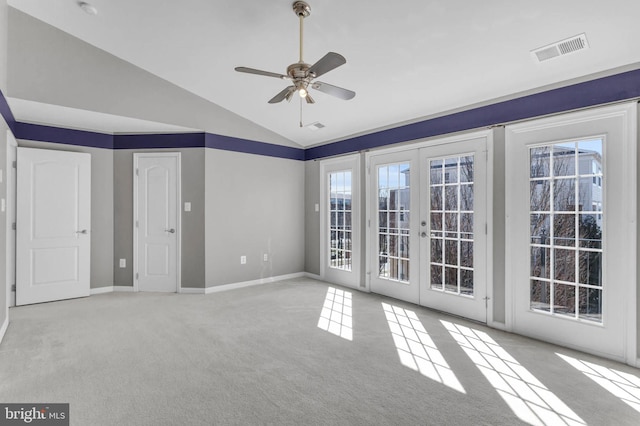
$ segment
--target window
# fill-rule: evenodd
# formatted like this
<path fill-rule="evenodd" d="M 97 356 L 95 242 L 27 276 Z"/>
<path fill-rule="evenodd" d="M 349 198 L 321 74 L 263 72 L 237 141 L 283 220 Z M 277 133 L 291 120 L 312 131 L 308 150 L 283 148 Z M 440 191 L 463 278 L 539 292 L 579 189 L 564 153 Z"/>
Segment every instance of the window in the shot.
<path fill-rule="evenodd" d="M 603 139 L 593 139 L 539 146 L 528 149 L 531 169 L 530 184 L 530 309 L 573 318 L 601 322 L 603 286 L 602 280 L 603 236 L 603 193 L 602 189 Z"/>
<path fill-rule="evenodd" d="M 473 295 L 474 291 L 473 263 L 474 257 L 473 213 L 474 209 L 474 156 L 457 156 L 429 160 L 430 174 L 430 209 L 431 213 L 430 258 L 431 289 L 463 295 Z"/>
<path fill-rule="evenodd" d="M 409 282 L 409 240 L 410 208 L 410 167 L 408 163 L 382 165 L 378 167 L 378 240 L 379 244 L 378 269 L 378 277 L 385 279 L 403 282 Z"/>
<path fill-rule="evenodd" d="M 329 268 L 351 271 L 352 267 L 352 174 L 351 170 L 334 172 L 328 174 L 329 184 L 329 206 L 330 224 L 329 229 L 330 239 L 329 250 L 330 254 L 329 261 Z"/>

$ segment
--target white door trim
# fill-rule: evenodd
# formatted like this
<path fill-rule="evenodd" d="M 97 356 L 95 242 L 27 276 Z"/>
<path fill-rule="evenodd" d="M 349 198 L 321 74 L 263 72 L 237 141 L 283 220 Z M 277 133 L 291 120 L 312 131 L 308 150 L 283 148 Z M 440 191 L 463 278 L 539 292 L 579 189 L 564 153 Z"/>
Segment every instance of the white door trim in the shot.
<path fill-rule="evenodd" d="M 181 268 L 182 246 L 181 242 L 182 236 L 181 224 L 182 220 L 182 207 L 181 166 L 181 152 L 147 152 L 145 153 L 134 153 L 133 156 L 133 278 L 133 291 L 138 292 L 139 290 L 137 277 L 139 268 L 138 251 L 139 237 L 138 233 L 139 229 L 136 225 L 138 218 L 138 185 L 139 177 L 137 173 L 140 158 L 166 157 L 170 157 L 176 158 L 177 162 L 176 179 L 176 233 L 177 237 L 176 246 L 176 293 L 182 293 L 181 276 Z"/>
<path fill-rule="evenodd" d="M 12 219 L 15 220 L 15 215 L 16 201 L 14 196 L 16 192 L 16 181 L 13 176 L 14 170 L 14 161 L 17 161 L 17 142 L 12 132 L 7 129 L 7 156 L 5 173 L 6 187 L 6 269 L 6 298 L 7 319 L 8 317 L 8 308 L 15 305 L 15 300 L 13 300 L 15 293 L 11 288 L 16 284 L 15 280 L 16 268 L 16 255 L 15 238 L 12 239 L 14 243 L 12 246 L 10 235 L 15 232 Z"/>

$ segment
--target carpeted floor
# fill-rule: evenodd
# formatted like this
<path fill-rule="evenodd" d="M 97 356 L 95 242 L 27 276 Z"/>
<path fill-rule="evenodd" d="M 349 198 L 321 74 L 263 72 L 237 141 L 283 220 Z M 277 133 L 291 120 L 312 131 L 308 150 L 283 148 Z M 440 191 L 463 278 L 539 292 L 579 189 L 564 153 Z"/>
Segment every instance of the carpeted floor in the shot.
<path fill-rule="evenodd" d="M 499 331 L 382 296 L 353 291 L 306 278 L 205 295 L 138 293 L 111 293 L 86 298 L 14 308 L 10 311 L 11 322 L 0 348 L 0 403 L 70 403 L 71 425 L 491 425 L 550 424 L 640 425 L 640 371 L 625 365 Z M 329 316 L 331 309 L 346 314 Z"/>

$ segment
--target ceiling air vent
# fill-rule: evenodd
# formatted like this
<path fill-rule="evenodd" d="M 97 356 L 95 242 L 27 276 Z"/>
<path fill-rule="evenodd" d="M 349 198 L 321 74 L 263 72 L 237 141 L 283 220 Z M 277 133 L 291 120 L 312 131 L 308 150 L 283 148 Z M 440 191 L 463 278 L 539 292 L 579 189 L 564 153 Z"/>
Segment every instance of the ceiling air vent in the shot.
<path fill-rule="evenodd" d="M 315 131 L 321 129 L 325 127 L 326 126 L 319 122 L 315 122 L 306 126 L 309 130 Z"/>
<path fill-rule="evenodd" d="M 565 55 L 589 48 L 585 33 L 579 35 L 536 49 L 531 52 L 539 63 L 556 57 Z"/>

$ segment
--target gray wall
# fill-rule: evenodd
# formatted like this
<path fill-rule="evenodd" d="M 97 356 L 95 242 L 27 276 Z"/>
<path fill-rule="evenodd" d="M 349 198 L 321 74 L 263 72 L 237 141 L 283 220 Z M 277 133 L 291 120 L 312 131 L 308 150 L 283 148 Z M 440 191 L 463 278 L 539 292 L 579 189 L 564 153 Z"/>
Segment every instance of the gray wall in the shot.
<path fill-rule="evenodd" d="M 183 148 L 185 149 L 147 150 L 117 150 L 113 151 L 114 220 L 115 226 L 113 237 L 114 245 L 112 253 L 114 282 L 116 286 L 133 286 L 133 153 L 138 152 L 181 152 L 181 170 L 182 202 L 191 202 L 192 206 L 191 212 L 184 212 L 181 207 L 182 217 L 182 266 L 181 270 L 182 280 L 182 287 L 203 288 L 205 284 L 205 232 L 205 192 L 204 188 L 205 164 L 205 148 Z M 118 262 L 122 258 L 126 259 L 127 268 L 120 268 Z"/>
<path fill-rule="evenodd" d="M 18 147 L 24 147 L 87 153 L 91 154 L 91 269 L 90 282 L 91 288 L 96 288 L 114 285 L 113 263 L 114 227 L 113 171 L 113 151 L 106 149 L 85 147 L 63 144 L 18 140 Z"/>
<path fill-rule="evenodd" d="M 320 203 L 320 160 L 305 161 L 305 271 L 312 274 L 320 275 L 320 231 L 320 212 L 315 212 L 315 205 Z"/>
<path fill-rule="evenodd" d="M 8 72 L 9 96 L 35 101 L 183 126 L 218 134 L 290 146 L 300 147 L 291 141 L 133 65 L 15 9 L 9 7 L 9 24 L 8 53 L 10 58 Z"/>
<path fill-rule="evenodd" d="M 206 192 L 206 287 L 264 279 L 304 271 L 305 234 L 304 163 L 299 161 L 210 149 L 206 149 Z M 240 256 L 248 257 L 245 265 L 240 264 Z M 268 254 L 268 261 L 263 261 L 263 254 Z"/>

